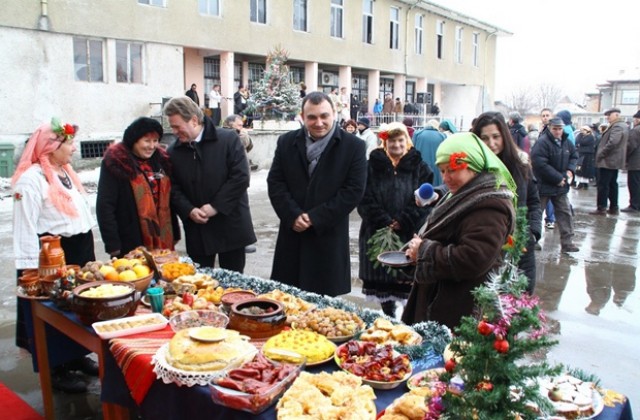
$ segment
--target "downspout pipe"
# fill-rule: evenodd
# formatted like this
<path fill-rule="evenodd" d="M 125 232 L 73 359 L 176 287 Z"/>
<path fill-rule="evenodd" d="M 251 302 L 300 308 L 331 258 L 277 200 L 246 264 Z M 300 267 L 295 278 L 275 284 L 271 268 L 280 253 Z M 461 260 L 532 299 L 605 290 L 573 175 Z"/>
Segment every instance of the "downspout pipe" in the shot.
<path fill-rule="evenodd" d="M 407 11 L 405 19 L 405 37 L 404 60 L 404 73 L 406 77 L 408 74 L 409 45 L 410 33 L 410 29 L 409 20 L 410 12 L 423 0 L 416 0 L 416 2 L 411 5 Z"/>
<path fill-rule="evenodd" d="M 38 20 L 38 28 L 39 30 L 48 31 L 51 29 L 50 26 L 50 20 L 48 14 L 48 0 L 41 0 L 40 2 L 41 10 L 41 14 Z"/>

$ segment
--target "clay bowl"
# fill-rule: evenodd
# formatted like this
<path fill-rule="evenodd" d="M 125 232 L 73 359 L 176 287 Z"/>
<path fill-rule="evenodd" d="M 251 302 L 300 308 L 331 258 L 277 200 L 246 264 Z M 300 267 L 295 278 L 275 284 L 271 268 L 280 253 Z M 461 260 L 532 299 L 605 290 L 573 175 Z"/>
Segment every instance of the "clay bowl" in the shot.
<path fill-rule="evenodd" d="M 40 279 L 40 283 L 41 293 L 43 295 L 48 296 L 53 289 L 54 285 L 55 285 L 55 281 L 60 279 L 60 276 L 56 274 L 52 275 L 48 275 L 43 278 Z"/>
<path fill-rule="evenodd" d="M 103 321 L 120 318 L 134 314 L 140 299 L 141 293 L 137 291 L 135 286 L 129 282 L 118 282 L 96 281 L 83 284 L 74 288 L 71 303 L 71 309 L 85 325 L 90 325 L 94 322 Z M 82 296 L 82 293 L 87 291 L 92 288 L 96 288 L 107 285 L 121 286 L 127 289 L 125 292 L 114 296 L 92 297 Z"/>
<path fill-rule="evenodd" d="M 149 275 L 135 280 L 129 281 L 113 281 L 113 283 L 122 284 L 128 284 L 133 285 L 138 292 L 144 293 L 149 286 L 153 278 L 154 272 L 152 271 Z M 91 282 L 96 282 L 93 280 L 83 279 L 79 276 L 77 276 L 75 281 L 79 284 L 87 284 Z"/>
<path fill-rule="evenodd" d="M 255 298 L 256 294 L 252 291 L 248 290 L 238 290 L 225 293 L 221 296 L 222 307 L 225 312 L 229 313 L 233 304 L 249 299 Z"/>
<path fill-rule="evenodd" d="M 40 280 L 37 274 L 35 275 L 24 275 L 18 278 L 18 283 L 26 295 L 31 296 L 36 296 L 40 295 L 41 291 L 41 287 Z"/>
<path fill-rule="evenodd" d="M 267 338 L 275 335 L 282 331 L 285 325 L 286 317 L 283 304 L 274 300 L 263 298 L 252 298 L 234 303 L 231 307 L 229 315 L 229 323 L 227 328 L 235 330 L 252 338 Z"/>

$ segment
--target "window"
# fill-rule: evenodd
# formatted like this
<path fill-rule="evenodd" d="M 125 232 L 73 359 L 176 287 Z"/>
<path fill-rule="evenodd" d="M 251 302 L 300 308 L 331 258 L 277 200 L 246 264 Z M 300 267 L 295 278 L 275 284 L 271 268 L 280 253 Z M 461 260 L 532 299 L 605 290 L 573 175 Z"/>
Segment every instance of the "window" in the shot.
<path fill-rule="evenodd" d="M 405 84 L 405 103 L 409 103 L 413 104 L 414 102 L 415 91 L 416 83 L 412 81 L 407 81 Z"/>
<path fill-rule="evenodd" d="M 415 28 L 414 32 L 415 40 L 415 53 L 419 55 L 423 55 L 423 28 L 424 16 L 420 14 L 416 14 L 415 19 Z"/>
<path fill-rule="evenodd" d="M 251 22 L 266 24 L 267 19 L 266 12 L 266 0 L 250 0 L 250 18 Z"/>
<path fill-rule="evenodd" d="M 390 49 L 399 49 L 399 9 L 395 7 L 391 7 L 390 12 Z"/>
<path fill-rule="evenodd" d="M 139 5 L 140 4 L 144 4 L 154 6 L 162 7 L 166 7 L 165 4 L 165 0 L 138 0 Z"/>
<path fill-rule="evenodd" d="M 462 50 L 463 32 L 463 28 L 461 27 L 456 27 L 455 36 L 455 49 L 454 54 L 456 63 L 461 64 L 462 62 Z"/>
<path fill-rule="evenodd" d="M 363 0 L 363 19 L 362 38 L 362 42 L 369 44 L 373 44 L 373 0 Z"/>
<path fill-rule="evenodd" d="M 122 83 L 142 83 L 142 44 L 132 43 L 117 41 L 116 44 L 116 81 Z"/>
<path fill-rule="evenodd" d="M 99 40 L 93 40 L 85 38 L 73 38 L 74 58 L 74 72 L 75 80 L 93 82 L 103 82 L 103 42 Z"/>
<path fill-rule="evenodd" d="M 444 26 L 445 22 L 443 21 L 438 21 L 436 25 L 436 58 L 441 59 L 443 58 L 443 54 L 444 30 Z"/>
<path fill-rule="evenodd" d="M 639 103 L 639 90 L 635 89 L 625 89 L 627 90 L 622 90 L 622 93 L 621 104 L 630 105 L 634 105 Z"/>
<path fill-rule="evenodd" d="M 255 89 L 259 83 L 263 78 L 265 68 L 265 64 L 253 63 L 249 63 L 248 70 L 249 79 L 247 88 L 251 91 L 255 90 Z"/>
<path fill-rule="evenodd" d="M 205 15 L 216 16 L 220 16 L 220 0 L 198 0 L 199 13 Z"/>
<path fill-rule="evenodd" d="M 304 68 L 296 67 L 290 67 L 289 70 L 290 80 L 292 83 L 299 84 L 300 82 L 304 82 L 305 69 Z"/>
<path fill-rule="evenodd" d="M 206 105 L 208 106 L 208 95 L 211 90 L 215 84 L 221 84 L 220 75 L 220 61 L 219 57 L 215 56 L 216 57 L 204 57 L 204 88 Z"/>
<path fill-rule="evenodd" d="M 307 31 L 307 0 L 294 0 L 293 21 L 293 25 L 295 30 L 302 31 Z"/>
<path fill-rule="evenodd" d="M 330 33 L 332 37 L 343 38 L 343 30 L 344 0 L 331 0 L 331 24 Z"/>
<path fill-rule="evenodd" d="M 473 33 L 472 40 L 472 62 L 474 67 L 479 67 L 479 34 L 477 33 Z"/>

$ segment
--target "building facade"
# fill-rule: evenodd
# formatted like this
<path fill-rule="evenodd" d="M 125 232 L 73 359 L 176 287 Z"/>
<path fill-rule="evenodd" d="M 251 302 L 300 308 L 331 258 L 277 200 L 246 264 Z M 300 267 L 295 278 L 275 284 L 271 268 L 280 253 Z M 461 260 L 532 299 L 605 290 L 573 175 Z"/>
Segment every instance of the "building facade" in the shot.
<path fill-rule="evenodd" d="M 250 87 L 261 78 L 267 53 L 277 45 L 289 52 L 289 65 L 294 82 L 305 82 L 308 91 L 346 87 L 348 92 L 367 99 L 369 112 L 375 100 L 389 93 L 405 102 L 437 103 L 443 114 L 469 121 L 493 102 L 497 36 L 511 35 L 504 30 L 426 1 L 414 0 L 125 0 L 111 1 L 60 0 L 0 0 L 0 66 L 3 76 L 0 80 L 1 108 L 5 121 L 0 127 L 1 139 L 22 139 L 38 125 L 54 115 L 80 125 L 79 139 L 117 138 L 135 117 L 160 115 L 162 99 L 183 94 L 195 82 L 203 108 L 213 84 L 221 84 L 223 97 L 231 98 L 240 84 Z M 223 104 L 223 115 L 232 111 L 232 100 Z"/>

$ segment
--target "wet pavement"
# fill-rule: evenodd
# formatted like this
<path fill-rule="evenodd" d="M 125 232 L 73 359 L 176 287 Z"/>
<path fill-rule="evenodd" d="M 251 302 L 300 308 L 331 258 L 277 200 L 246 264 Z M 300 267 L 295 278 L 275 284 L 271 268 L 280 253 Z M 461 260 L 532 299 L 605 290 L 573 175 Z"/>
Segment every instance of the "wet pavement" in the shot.
<path fill-rule="evenodd" d="M 537 252 L 537 283 L 535 293 L 541 297 L 542 305 L 551 321 L 559 343 L 548 355 L 549 359 L 594 374 L 600 378 L 603 386 L 614 389 L 630 397 L 635 416 L 640 418 L 640 376 L 637 370 L 640 363 L 640 293 L 635 290 L 640 232 L 640 215 L 621 214 L 616 216 L 594 216 L 587 213 L 595 209 L 596 188 L 592 186 L 587 190 L 571 190 L 570 197 L 575 213 L 575 241 L 581 251 L 570 254 L 560 254 L 559 229 L 545 229 L 540 243 L 543 249 Z M 30 355 L 14 347 L 15 311 L 16 307 L 14 294 L 15 274 L 12 257 L 11 220 L 11 204 L 5 193 L 0 201 L 0 251 L 5 256 L 0 263 L 0 274 L 4 281 L 0 282 L 0 380 L 42 414 L 43 409 L 37 374 L 32 372 Z M 269 278 L 279 222 L 268 201 L 266 183 L 266 169 L 253 173 L 250 195 L 251 210 L 258 239 L 256 252 L 247 255 L 246 274 Z M 55 394 L 57 419 L 101 419 L 98 382 L 94 379 L 87 394 L 77 395 Z M 357 278 L 359 216 L 354 212 L 351 217 L 350 229 L 352 257 L 353 291 L 347 298 L 365 305 L 372 305 L 364 301 Z M 628 200 L 626 185 L 626 173 L 619 176 L 620 190 L 620 207 L 626 207 Z M 95 228 L 97 258 L 107 258 Z M 177 248 L 184 253 L 184 244 L 180 243 Z M 90 199 L 95 202 L 95 193 Z"/>

